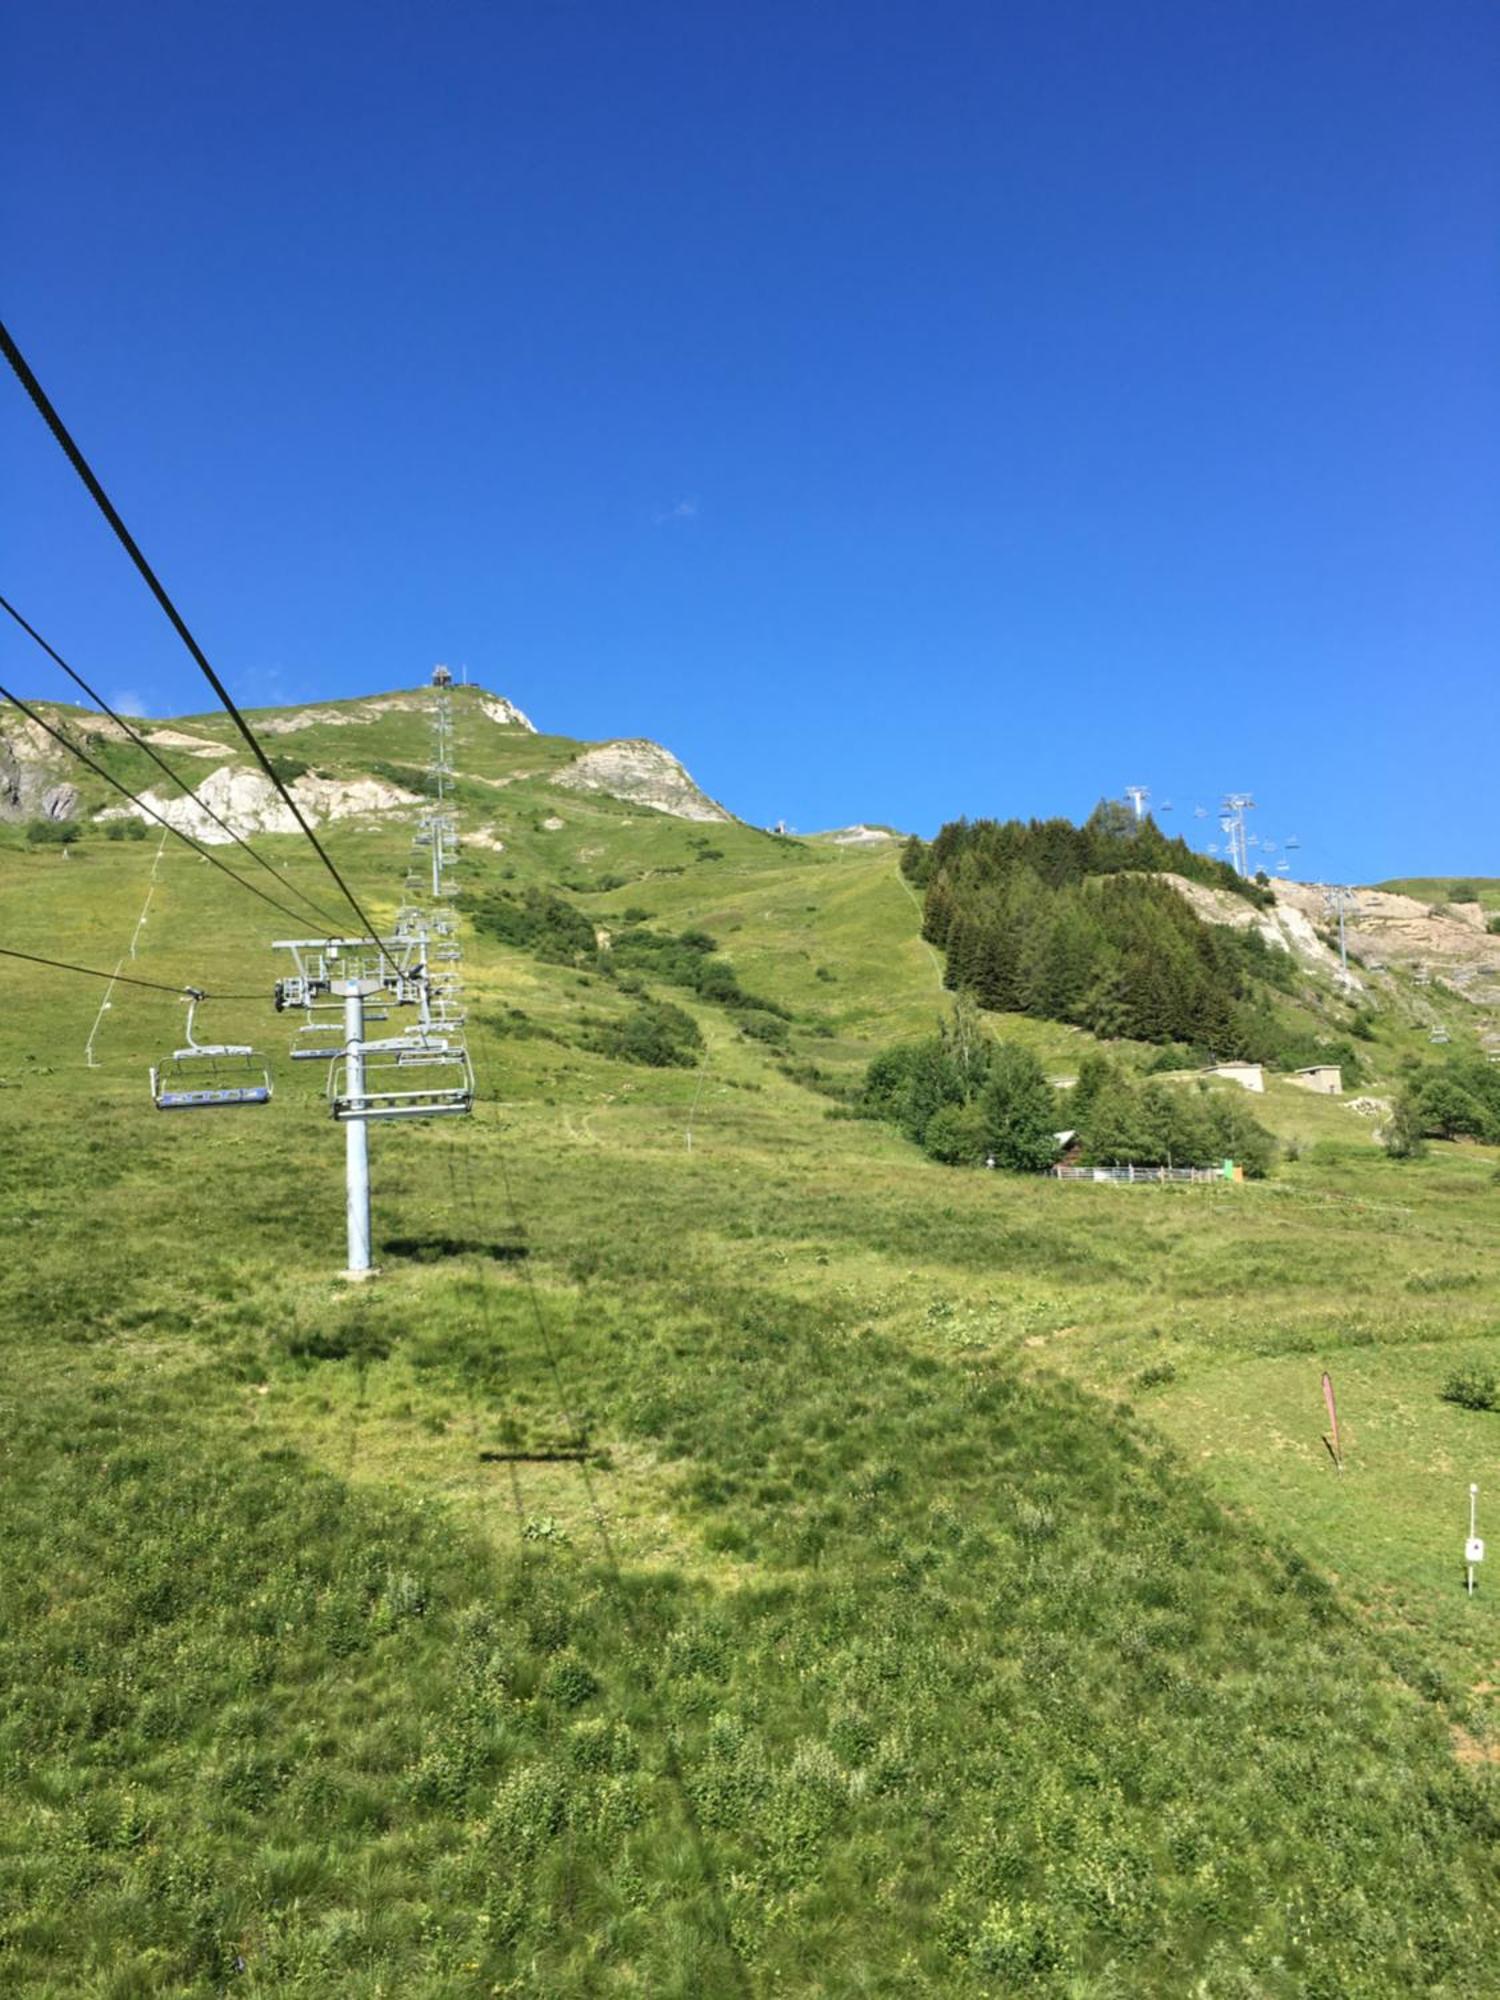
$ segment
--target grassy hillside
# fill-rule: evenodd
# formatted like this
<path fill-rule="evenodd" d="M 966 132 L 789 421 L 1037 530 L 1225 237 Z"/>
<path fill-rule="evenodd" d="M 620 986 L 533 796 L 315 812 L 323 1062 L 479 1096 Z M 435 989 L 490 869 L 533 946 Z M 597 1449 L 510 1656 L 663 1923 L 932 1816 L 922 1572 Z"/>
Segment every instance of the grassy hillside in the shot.
<path fill-rule="evenodd" d="M 1276 1085 L 1266 1114 L 1302 1153 L 1261 1187 L 1115 1189 L 947 1171 L 838 1097 L 886 1041 L 926 1030 L 947 1003 L 894 847 L 847 848 L 683 821 L 547 784 L 575 746 L 498 729 L 466 711 L 458 748 L 466 822 L 502 844 L 465 852 L 473 892 L 556 888 L 598 925 L 708 931 L 744 986 L 789 1010 L 784 1045 L 747 1038 L 728 1009 L 664 988 L 699 1024 L 704 1061 L 659 1071 L 599 1055 L 595 1024 L 641 1004 L 613 983 L 465 930 L 465 969 L 483 1101 L 473 1121 L 374 1132 L 379 1283 L 342 1285 L 342 1142 L 267 1002 L 224 1002 L 202 1025 L 265 1039 L 278 1081 L 269 1110 L 178 1119 L 151 1110 L 143 1074 L 181 1018 L 169 998 L 118 988 L 84 1067 L 101 989 L 9 961 L 0 1049 L 6 1202 L 15 1249 L 4 1270 L 3 1982 L 23 1994 L 589 1995 L 1480 1995 L 1494 1992 L 1497 1597 L 1460 1592 L 1466 1482 L 1493 1465 L 1500 1417 L 1442 1401 L 1445 1376 L 1500 1344 L 1495 1152 L 1450 1145 L 1405 1168 L 1383 1158 L 1356 1112 Z M 158 871 L 136 970 L 251 995 L 276 977 L 266 913 L 184 850 L 87 838 L 69 858 L 0 841 L 0 907 L 14 948 L 112 967 Z M 277 739 L 312 765 L 422 762 L 426 721 L 402 710 Z M 393 909 L 410 827 L 396 818 L 334 828 L 333 847 L 380 912 Z M 1060 1072 L 1091 1042 L 1058 1023 L 1002 1022 Z M 1338 1384 L 1349 1468 L 1340 1478 L 1320 1445 L 1322 1367 Z M 1420 1049 L 1394 1019 L 1371 1047 L 1384 1074 Z M 314 886 L 292 841 L 260 847 Z"/>
<path fill-rule="evenodd" d="M 1454 889 L 1475 891 L 1474 897 L 1489 914 L 1500 914 L 1500 877 L 1470 876 L 1454 876 L 1437 878 L 1398 878 L 1375 885 L 1389 892 L 1406 895 L 1430 904 L 1450 903 Z"/>

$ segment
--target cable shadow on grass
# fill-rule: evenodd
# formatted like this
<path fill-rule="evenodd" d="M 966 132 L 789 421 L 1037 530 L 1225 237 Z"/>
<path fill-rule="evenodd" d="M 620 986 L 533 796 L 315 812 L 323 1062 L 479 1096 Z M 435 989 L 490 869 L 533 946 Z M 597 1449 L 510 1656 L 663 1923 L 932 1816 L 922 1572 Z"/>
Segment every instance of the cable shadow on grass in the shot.
<path fill-rule="evenodd" d="M 456 1258 L 474 1257 L 496 1262 L 520 1262 L 530 1255 L 530 1246 L 515 1237 L 487 1239 L 436 1233 L 428 1235 L 391 1237 L 380 1245 L 382 1255 L 420 1263 L 435 1263 Z"/>

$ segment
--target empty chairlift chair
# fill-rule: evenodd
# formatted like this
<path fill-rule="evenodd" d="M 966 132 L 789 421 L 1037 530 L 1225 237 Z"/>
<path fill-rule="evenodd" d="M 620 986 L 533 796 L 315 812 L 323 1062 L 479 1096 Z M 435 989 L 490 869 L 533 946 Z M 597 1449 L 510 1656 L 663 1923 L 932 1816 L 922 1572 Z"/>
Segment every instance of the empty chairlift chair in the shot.
<path fill-rule="evenodd" d="M 364 1079 L 357 1090 L 353 1083 L 348 1049 L 340 1049 L 329 1077 L 328 1092 L 331 1113 L 336 1120 L 374 1120 L 468 1114 L 473 1108 L 474 1079 L 471 1061 L 463 1042 L 442 1034 L 417 1033 L 360 1045 Z"/>
<path fill-rule="evenodd" d="M 193 993 L 189 1001 L 184 1046 L 149 1071 L 154 1105 L 161 1110 L 194 1110 L 268 1104 L 272 1096 L 271 1076 L 256 1051 L 250 1045 L 197 1043 L 193 1038 L 194 1011 L 204 995 Z"/>

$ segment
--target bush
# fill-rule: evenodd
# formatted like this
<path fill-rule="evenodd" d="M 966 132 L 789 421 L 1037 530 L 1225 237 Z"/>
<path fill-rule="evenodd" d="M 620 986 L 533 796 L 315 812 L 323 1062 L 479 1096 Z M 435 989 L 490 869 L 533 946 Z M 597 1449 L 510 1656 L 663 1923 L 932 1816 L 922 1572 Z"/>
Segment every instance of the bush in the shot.
<path fill-rule="evenodd" d="M 959 1166 L 977 1166 L 987 1157 L 986 1116 L 979 1104 L 943 1104 L 932 1115 L 927 1124 L 923 1139 L 924 1150 L 934 1159 L 944 1164 Z"/>
<path fill-rule="evenodd" d="M 1380 1141 L 1388 1157 L 1397 1160 L 1413 1160 L 1422 1158 L 1427 1150 L 1426 1141 L 1422 1133 L 1420 1117 L 1411 1092 L 1407 1089 L 1397 1098 L 1390 1121 L 1380 1135 Z"/>
<path fill-rule="evenodd" d="M 556 894 L 530 887 L 521 898 L 505 892 L 492 892 L 464 906 L 471 909 L 478 929 L 509 945 L 530 950 L 541 960 L 572 965 L 592 965 L 597 961 L 596 936 L 593 923 Z"/>
<path fill-rule="evenodd" d="M 29 844 L 36 847 L 53 846 L 66 846 L 78 840 L 82 831 L 76 821 L 41 819 L 29 822 L 26 829 L 26 839 Z"/>
<path fill-rule="evenodd" d="M 788 1024 L 781 1017 L 757 1010 L 738 1012 L 734 1017 L 741 1034 L 748 1038 L 779 1048 L 785 1048 L 789 1039 Z"/>
<path fill-rule="evenodd" d="M 1441 1392 L 1442 1399 L 1470 1410 L 1489 1411 L 1500 1409 L 1500 1388 L 1494 1372 L 1477 1363 L 1469 1363 L 1454 1370 L 1447 1379 Z"/>
<path fill-rule="evenodd" d="M 665 1002 L 645 1002 L 622 1020 L 602 1024 L 587 1045 L 608 1056 L 649 1067 L 694 1066 L 704 1042 L 695 1021 L 683 1010 Z"/>

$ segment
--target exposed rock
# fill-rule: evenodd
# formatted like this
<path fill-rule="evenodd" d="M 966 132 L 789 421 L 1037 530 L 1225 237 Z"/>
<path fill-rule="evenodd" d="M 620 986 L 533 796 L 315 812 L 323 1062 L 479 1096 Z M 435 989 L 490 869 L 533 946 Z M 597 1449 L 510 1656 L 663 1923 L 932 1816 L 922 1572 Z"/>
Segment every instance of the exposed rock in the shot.
<path fill-rule="evenodd" d="M 64 757 L 45 732 L 25 718 L 8 710 L 0 711 L 0 817 L 10 821 L 34 817 L 42 811 L 44 794 L 57 783 L 66 763 Z"/>
<path fill-rule="evenodd" d="M 79 795 L 76 785 L 65 782 L 48 788 L 41 796 L 41 813 L 44 818 L 56 821 L 68 821 L 75 817 L 79 801 Z"/>
<path fill-rule="evenodd" d="M 1477 975 L 1500 976 L 1500 938 L 1486 934 L 1484 911 L 1477 905 L 1434 906 L 1393 892 L 1359 887 L 1354 905 L 1345 917 L 1348 943 L 1366 962 L 1405 967 L 1425 967 L 1458 990 Z M 1312 884 L 1277 883 L 1278 904 L 1295 906 L 1315 922 L 1328 923 L 1322 888 Z M 1476 1000 L 1484 997 L 1476 990 L 1466 996 Z"/>
<path fill-rule="evenodd" d="M 1275 884 L 1275 905 L 1268 909 L 1257 908 L 1237 894 L 1169 873 L 1160 878 L 1180 893 L 1204 921 L 1239 930 L 1256 930 L 1269 946 L 1291 952 L 1306 963 L 1321 970 L 1340 983 L 1357 990 L 1360 982 L 1343 972 L 1337 953 L 1324 944 L 1306 911 L 1285 893 L 1289 885 Z"/>
<path fill-rule="evenodd" d="M 479 702 L 480 709 L 490 720 L 502 726 L 519 728 L 525 732 L 538 733 L 534 725 L 522 711 L 504 697 L 482 695 Z"/>
<path fill-rule="evenodd" d="M 483 827 L 465 831 L 463 838 L 465 843 L 499 853 L 505 851 L 505 843 L 496 837 L 493 828 Z"/>
<path fill-rule="evenodd" d="M 544 819 L 541 823 L 542 830 L 555 831 L 563 829 L 565 822 L 559 817 L 552 815 Z"/>
<path fill-rule="evenodd" d="M 555 775 L 553 782 L 561 786 L 582 791 L 602 793 L 683 819 L 708 822 L 729 822 L 732 816 L 700 790 L 677 758 L 658 744 L 642 738 L 607 743 L 585 751 Z"/>
<path fill-rule="evenodd" d="M 253 718 L 257 733 L 263 736 L 289 735 L 315 726 L 342 728 L 363 725 L 388 712 L 430 711 L 431 693 L 429 689 L 362 698 L 347 707 L 313 706 L 278 715 L 258 715 Z M 503 697 L 480 694 L 479 706 L 489 719 L 504 726 L 517 727 L 529 733 L 537 733 L 533 724 L 516 706 Z"/>
<path fill-rule="evenodd" d="M 248 767 L 223 766 L 209 775 L 197 789 L 199 798 L 242 838 L 260 832 L 297 832 L 295 819 L 264 774 Z M 293 781 L 287 789 L 311 825 L 419 803 L 418 795 L 372 777 L 349 780 L 324 779 L 308 774 Z M 194 799 L 146 791 L 141 800 L 169 824 L 205 845 L 228 844 L 229 837 Z M 132 805 L 108 810 L 100 818 L 149 817 Z"/>
<path fill-rule="evenodd" d="M 861 824 L 833 830 L 815 837 L 840 846 L 872 846 L 888 843 L 898 837 L 888 829 Z"/>
<path fill-rule="evenodd" d="M 168 728 L 164 728 L 145 732 L 144 740 L 155 748 L 178 750 L 194 756 L 221 758 L 226 754 L 225 746 L 221 743 Z"/>
<path fill-rule="evenodd" d="M 253 717 L 255 729 L 259 735 L 286 735 L 314 726 L 345 727 L 366 725 L 380 714 L 429 708 L 431 694 L 424 690 L 417 692 L 402 692 L 362 698 L 345 708 L 322 706 L 305 707 L 283 715 Z"/>

